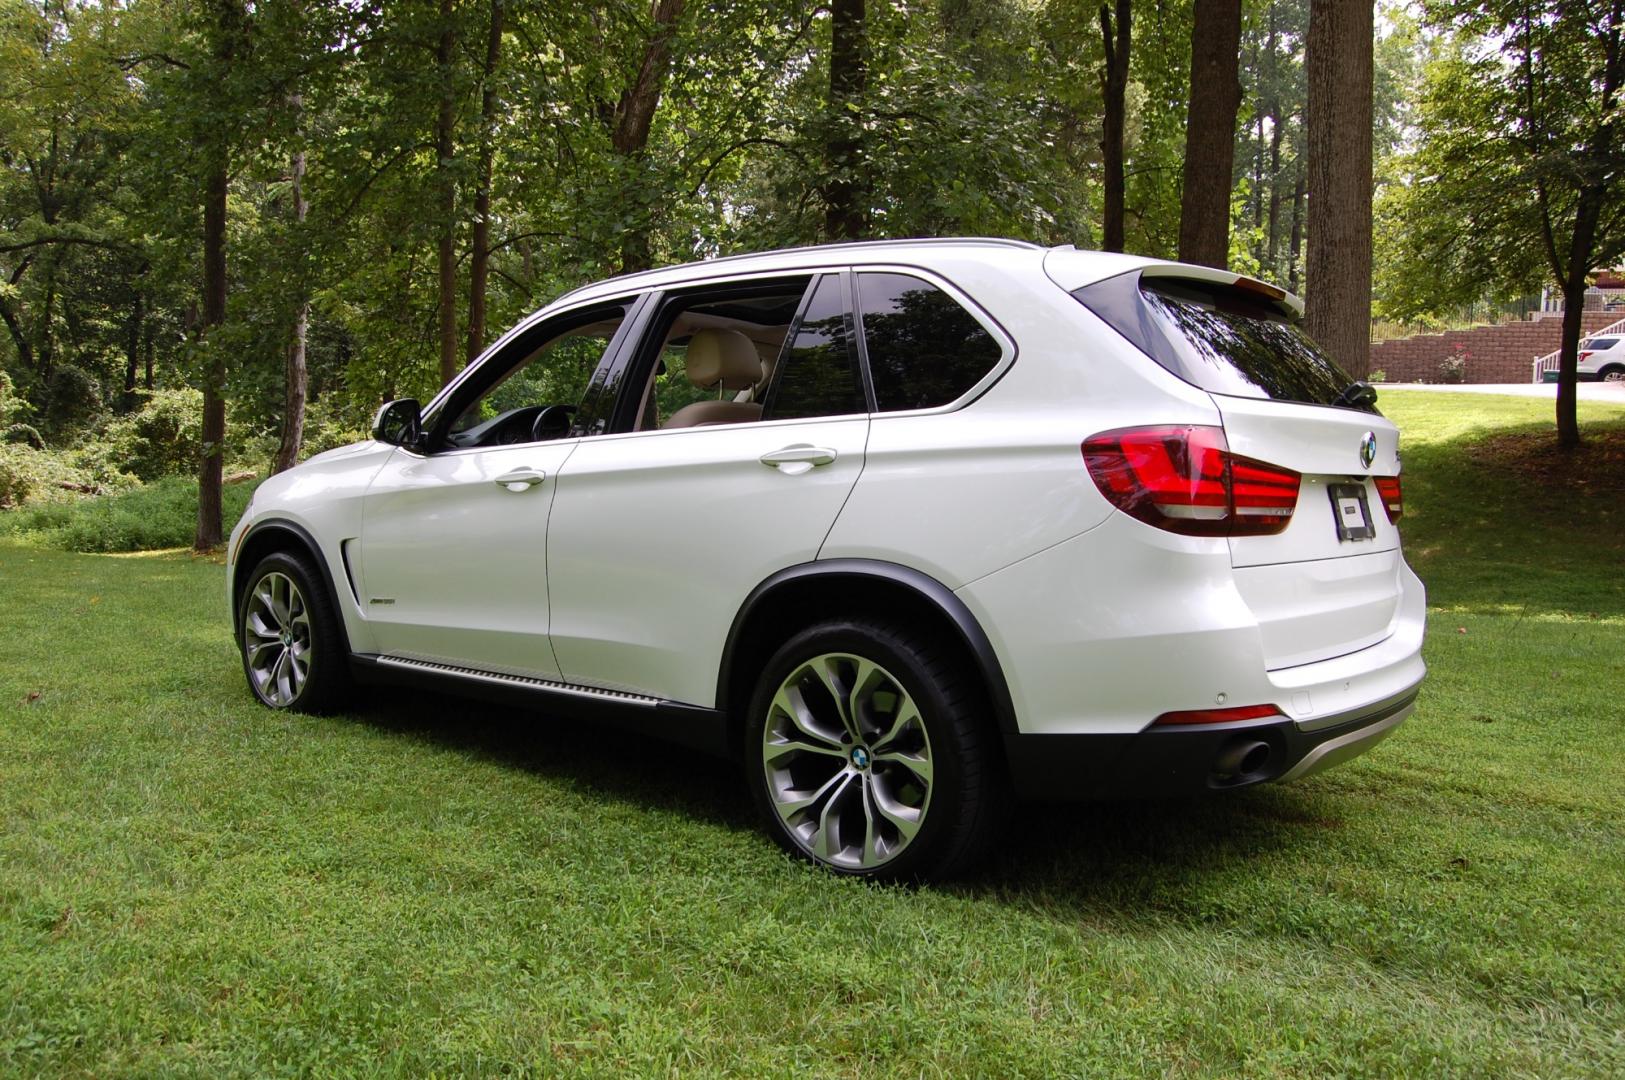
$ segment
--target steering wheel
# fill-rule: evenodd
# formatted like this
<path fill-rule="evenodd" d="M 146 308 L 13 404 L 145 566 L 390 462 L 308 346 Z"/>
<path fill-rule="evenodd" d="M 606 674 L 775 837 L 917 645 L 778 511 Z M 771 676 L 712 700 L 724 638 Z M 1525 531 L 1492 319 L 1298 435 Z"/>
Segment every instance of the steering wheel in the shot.
<path fill-rule="evenodd" d="M 574 405 L 560 404 L 543 407 L 535 417 L 530 429 L 530 441 L 546 441 L 563 437 L 569 433 L 571 425 L 571 418 L 578 408 Z"/>
<path fill-rule="evenodd" d="M 512 445 L 530 441 L 534 422 L 547 408 L 543 406 L 528 406 L 513 410 L 494 422 L 495 430 L 487 442 L 483 439 L 479 441 L 483 444 L 492 445 Z"/>

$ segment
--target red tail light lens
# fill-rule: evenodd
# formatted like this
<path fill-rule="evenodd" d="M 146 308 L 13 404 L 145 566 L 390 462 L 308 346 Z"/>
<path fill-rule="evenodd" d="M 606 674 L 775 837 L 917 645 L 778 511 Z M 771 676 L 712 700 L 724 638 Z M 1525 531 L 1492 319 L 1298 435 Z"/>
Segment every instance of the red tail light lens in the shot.
<path fill-rule="evenodd" d="M 1297 472 L 1231 455 L 1221 427 L 1189 425 L 1120 429 L 1095 435 L 1083 443 L 1082 452 L 1091 476 L 1106 498 L 1130 515 L 1153 526 L 1181 534 L 1212 536 L 1266 535 L 1281 532 L 1289 522 L 1298 499 L 1300 476 Z"/>
<path fill-rule="evenodd" d="M 1403 513 L 1403 504 L 1401 478 L 1397 476 L 1374 477 L 1378 492 L 1391 523 L 1397 523 Z"/>
<path fill-rule="evenodd" d="M 1579 351 L 1577 359 L 1578 364 L 1587 362 L 1592 354 L 1592 351 Z"/>
<path fill-rule="evenodd" d="M 1154 725 L 1181 725 L 1214 724 L 1265 718 L 1284 715 L 1278 707 L 1273 705 L 1252 705 L 1236 707 L 1170 712 L 1162 714 L 1155 719 Z"/>

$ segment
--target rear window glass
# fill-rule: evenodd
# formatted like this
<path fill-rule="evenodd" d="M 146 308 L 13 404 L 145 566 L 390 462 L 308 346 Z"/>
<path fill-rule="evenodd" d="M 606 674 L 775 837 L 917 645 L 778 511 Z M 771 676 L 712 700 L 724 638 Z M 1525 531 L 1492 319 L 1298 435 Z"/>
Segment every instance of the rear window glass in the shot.
<path fill-rule="evenodd" d="M 1352 381 L 1285 313 L 1266 300 L 1231 287 L 1201 282 L 1158 278 L 1142 280 L 1138 273 L 1129 273 L 1076 290 L 1073 295 L 1136 346 L 1177 376 L 1211 393 L 1319 405 L 1344 405 L 1340 397 Z"/>

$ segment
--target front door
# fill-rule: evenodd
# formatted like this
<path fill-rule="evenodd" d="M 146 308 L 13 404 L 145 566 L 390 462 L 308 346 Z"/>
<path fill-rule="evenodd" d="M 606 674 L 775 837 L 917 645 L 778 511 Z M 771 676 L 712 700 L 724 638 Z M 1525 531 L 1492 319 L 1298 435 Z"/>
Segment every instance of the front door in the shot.
<path fill-rule="evenodd" d="M 616 304 L 563 315 L 522 331 L 490 354 L 424 418 L 425 444 L 417 450 L 398 448 L 369 486 L 355 572 L 361 604 L 380 654 L 486 671 L 557 680 L 560 671 L 548 642 L 549 595 L 544 557 L 548 519 L 562 467 L 584 439 L 554 403 L 579 401 L 607 355 L 615 348 L 630 305 Z"/>

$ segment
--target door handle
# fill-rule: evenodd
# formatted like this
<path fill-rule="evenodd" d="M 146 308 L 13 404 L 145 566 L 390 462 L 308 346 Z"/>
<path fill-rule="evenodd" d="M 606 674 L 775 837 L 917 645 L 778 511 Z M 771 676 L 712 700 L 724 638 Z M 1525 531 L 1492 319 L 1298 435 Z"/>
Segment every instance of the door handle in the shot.
<path fill-rule="evenodd" d="M 782 472 L 789 475 L 797 475 L 810 471 L 813 467 L 827 465 L 835 461 L 838 455 L 834 449 L 813 446 L 806 444 L 797 444 L 763 454 L 759 459 L 763 464 L 777 468 Z"/>
<path fill-rule="evenodd" d="M 545 480 L 546 475 L 544 471 L 528 468 L 519 468 L 496 478 L 494 482 L 512 492 L 524 492 L 534 485 L 538 485 Z"/>

